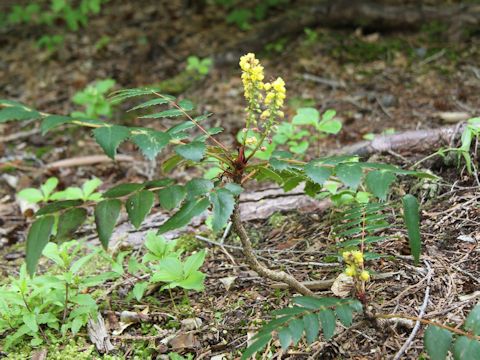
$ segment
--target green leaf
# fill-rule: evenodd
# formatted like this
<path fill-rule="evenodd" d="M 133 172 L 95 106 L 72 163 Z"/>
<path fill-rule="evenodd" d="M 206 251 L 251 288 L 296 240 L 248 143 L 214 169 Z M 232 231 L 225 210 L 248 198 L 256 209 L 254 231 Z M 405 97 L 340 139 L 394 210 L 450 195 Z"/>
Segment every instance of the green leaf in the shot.
<path fill-rule="evenodd" d="M 66 211 L 60 215 L 58 222 L 58 228 L 56 238 L 60 242 L 68 239 L 83 223 L 87 217 L 87 213 L 86 209 L 82 208 L 73 208 Z"/>
<path fill-rule="evenodd" d="M 194 105 L 191 101 L 187 99 L 182 99 L 184 100 L 179 101 L 178 105 L 185 111 L 190 111 L 194 109 Z"/>
<path fill-rule="evenodd" d="M 326 340 L 328 340 L 334 335 L 336 318 L 335 319 L 335 315 L 332 310 L 328 309 L 319 312 L 318 316 L 320 320 L 321 321 L 323 334 Z"/>
<path fill-rule="evenodd" d="M 396 177 L 392 172 L 387 171 L 375 170 L 377 171 L 372 171 L 368 173 L 365 180 L 368 190 L 380 199 L 380 200 L 385 201 L 391 184 L 395 181 Z"/>
<path fill-rule="evenodd" d="M 260 337 L 245 350 L 242 355 L 241 360 L 246 360 L 250 358 L 252 356 L 258 351 L 264 348 L 268 343 L 271 340 L 272 336 L 271 334 L 267 334 L 261 337 Z"/>
<path fill-rule="evenodd" d="M 297 110 L 297 114 L 293 117 L 292 122 L 292 124 L 297 125 L 315 125 L 318 123 L 320 116 L 319 111 L 314 108 L 309 108 L 300 108 Z"/>
<path fill-rule="evenodd" d="M 34 204 L 42 201 L 43 199 L 43 195 L 41 191 L 37 189 L 33 188 L 27 188 L 22 190 L 16 195 L 20 198 L 27 201 L 32 204 Z"/>
<path fill-rule="evenodd" d="M 36 220 L 32 225 L 28 233 L 26 243 L 26 258 L 27 270 L 31 277 L 35 272 L 38 261 L 41 255 L 44 248 L 48 242 L 53 229 L 54 221 L 54 217 L 50 215 L 47 215 Z"/>
<path fill-rule="evenodd" d="M 419 205 L 417 199 L 413 195 L 407 194 L 402 198 L 404 216 L 404 220 L 406 224 L 408 232 L 409 242 L 411 252 L 414 258 L 414 263 L 417 265 L 419 262 L 421 251 L 421 245 L 420 222 Z"/>
<path fill-rule="evenodd" d="M 424 345 L 425 349 L 431 360 L 446 360 L 447 354 L 452 342 L 452 333 L 447 330 L 433 325 L 429 325 L 425 330 L 424 339 Z"/>
<path fill-rule="evenodd" d="M 184 204 L 175 214 L 159 227 L 157 234 L 162 234 L 168 231 L 186 226 L 194 217 L 198 216 L 202 213 L 207 209 L 209 205 L 209 201 L 205 198 L 201 198 L 201 199 L 189 201 Z"/>
<path fill-rule="evenodd" d="M 199 269 L 203 264 L 205 259 L 206 253 L 204 249 L 194 254 L 189 256 L 185 261 L 183 267 L 185 276 L 188 276 Z"/>
<path fill-rule="evenodd" d="M 170 117 L 175 117 L 179 116 L 184 115 L 184 111 L 177 109 L 169 109 L 157 113 L 145 115 L 140 117 L 140 118 L 151 119 L 153 118 L 154 119 Z"/>
<path fill-rule="evenodd" d="M 121 206 L 121 201 L 117 199 L 107 199 L 109 200 L 104 200 L 98 203 L 94 211 L 95 222 L 99 238 L 102 245 L 107 250 L 109 240 L 111 236 L 120 212 Z"/>
<path fill-rule="evenodd" d="M 480 335 L 480 304 L 477 304 L 472 310 L 469 314 L 465 322 L 464 326 L 465 330 L 471 332 L 475 335 Z"/>
<path fill-rule="evenodd" d="M 0 110 L 0 123 L 4 123 L 8 121 L 21 120 L 37 119 L 41 117 L 40 113 L 36 111 L 32 110 L 28 110 L 23 107 L 10 106 Z"/>
<path fill-rule="evenodd" d="M 287 350 L 290 345 L 292 341 L 292 337 L 289 328 L 285 327 L 283 328 L 281 328 L 278 332 L 278 337 L 283 351 Z"/>
<path fill-rule="evenodd" d="M 180 185 L 174 185 L 167 188 L 162 189 L 157 192 L 160 204 L 164 209 L 169 210 L 175 209 L 186 196 L 186 191 L 184 187 Z"/>
<path fill-rule="evenodd" d="M 42 135 L 44 135 L 49 131 L 59 126 L 67 123 L 71 123 L 73 120 L 72 118 L 67 116 L 53 115 L 49 115 L 43 119 L 40 127 L 42 132 Z"/>
<path fill-rule="evenodd" d="M 235 204 L 235 200 L 233 195 L 229 191 L 225 189 L 219 189 L 216 191 L 211 193 L 210 200 L 213 206 L 213 218 L 212 227 L 214 232 L 221 230 L 227 223 L 230 217 L 233 212 Z"/>
<path fill-rule="evenodd" d="M 169 282 L 180 281 L 184 278 L 183 275 L 183 266 L 181 262 L 178 258 L 171 257 L 167 257 L 161 261 L 159 265 L 149 281 L 154 282 Z"/>
<path fill-rule="evenodd" d="M 317 315 L 311 313 L 304 316 L 303 319 L 306 336 L 307 342 L 308 344 L 312 344 L 318 337 L 318 335 L 320 327 L 319 319 Z"/>
<path fill-rule="evenodd" d="M 102 148 L 108 157 L 114 159 L 118 146 L 129 137 L 130 133 L 127 127 L 114 125 L 115 126 L 104 126 L 93 130 L 94 137 L 97 142 Z"/>
<path fill-rule="evenodd" d="M 178 281 L 178 286 L 179 286 L 185 289 L 190 290 L 200 291 L 204 290 L 204 281 L 206 277 L 206 275 L 198 271 L 194 271 L 184 279 L 180 281 Z"/>
<path fill-rule="evenodd" d="M 167 104 L 176 99 L 174 98 L 170 99 L 166 98 L 155 98 L 142 103 L 128 110 L 128 112 L 136 110 L 150 107 L 158 105 Z"/>
<path fill-rule="evenodd" d="M 202 195 L 204 195 L 211 191 L 214 187 L 213 183 L 209 180 L 200 178 L 201 179 L 193 179 L 187 182 L 188 183 L 184 186 L 187 192 L 187 199 L 190 200 Z"/>
<path fill-rule="evenodd" d="M 38 325 L 36 319 L 36 315 L 33 313 L 30 312 L 23 315 L 23 321 L 24 323 L 32 332 L 37 333 L 39 329 L 38 330 Z"/>
<path fill-rule="evenodd" d="M 133 288 L 132 292 L 136 300 L 139 301 L 142 299 L 145 291 L 148 287 L 148 282 L 136 282 L 136 283 Z"/>
<path fill-rule="evenodd" d="M 225 184 L 224 188 L 231 192 L 234 195 L 240 195 L 243 191 L 243 190 L 242 186 L 235 183 L 229 183 Z"/>
<path fill-rule="evenodd" d="M 291 320 L 288 326 L 288 328 L 291 334 L 293 346 L 294 346 L 298 343 L 302 336 L 304 329 L 304 324 L 302 320 L 300 319 L 294 319 L 292 320 Z"/>
<path fill-rule="evenodd" d="M 304 166 L 305 173 L 311 180 L 320 185 L 323 185 L 328 178 L 329 178 L 332 173 L 332 172 L 331 168 L 326 167 L 318 165 L 317 165 L 315 161 L 312 161 L 307 164 Z"/>
<path fill-rule="evenodd" d="M 136 191 L 140 190 L 144 188 L 144 184 L 132 183 L 125 183 L 116 186 L 110 189 L 103 194 L 104 199 L 105 198 L 116 198 L 125 196 L 130 194 Z"/>
<path fill-rule="evenodd" d="M 99 179 L 94 177 L 90 180 L 86 181 L 82 186 L 82 191 L 85 197 L 88 198 L 102 183 L 103 182 Z"/>
<path fill-rule="evenodd" d="M 150 211 L 153 206 L 154 202 L 154 195 L 151 191 L 143 190 L 142 191 L 135 193 L 128 198 L 126 204 L 126 209 L 131 223 L 138 229 L 143 221 Z"/>
<path fill-rule="evenodd" d="M 205 151 L 206 147 L 205 143 L 197 141 L 193 141 L 193 142 L 183 145 L 179 145 L 175 147 L 175 152 L 179 155 L 188 160 L 196 161 L 196 162 L 201 160 L 204 156 Z"/>
<path fill-rule="evenodd" d="M 341 181 L 346 185 L 351 188 L 355 190 L 358 186 L 360 184 L 361 180 L 363 174 L 362 169 L 358 164 L 343 164 L 343 163 L 336 166 L 336 174 Z"/>
<path fill-rule="evenodd" d="M 478 360 L 480 352 L 480 341 L 476 340 L 463 336 L 456 339 L 453 349 L 454 360 Z"/>
<path fill-rule="evenodd" d="M 58 180 L 56 177 L 52 177 L 48 179 L 47 180 L 44 184 L 42 184 L 40 188 L 44 196 L 45 201 L 46 200 L 48 199 L 50 195 L 57 186 L 58 184 Z"/>
<path fill-rule="evenodd" d="M 131 134 L 131 139 L 140 149 L 147 159 L 153 160 L 157 155 L 169 142 L 171 138 L 169 134 L 159 131 L 144 131 L 140 134 L 134 133 Z"/>
<path fill-rule="evenodd" d="M 51 203 L 38 210 L 36 213 L 37 216 L 53 213 L 66 209 L 78 206 L 84 203 L 83 202 L 82 200 L 65 200 L 63 201 L 59 201 Z"/>
<path fill-rule="evenodd" d="M 350 306 L 346 305 L 340 305 L 335 308 L 335 311 L 338 318 L 343 325 L 347 327 L 351 326 L 353 319 L 353 312 Z"/>

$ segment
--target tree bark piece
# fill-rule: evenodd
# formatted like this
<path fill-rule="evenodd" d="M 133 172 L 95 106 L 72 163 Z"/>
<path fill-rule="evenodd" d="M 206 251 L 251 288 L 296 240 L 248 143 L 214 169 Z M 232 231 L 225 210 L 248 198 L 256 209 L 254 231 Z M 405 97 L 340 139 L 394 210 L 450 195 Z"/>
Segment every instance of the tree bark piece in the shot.
<path fill-rule="evenodd" d="M 87 326 L 88 334 L 90 339 L 100 353 L 108 353 L 115 349 L 110 341 L 110 337 L 106 328 L 104 320 L 100 313 L 98 313 L 97 320 L 89 319 Z"/>

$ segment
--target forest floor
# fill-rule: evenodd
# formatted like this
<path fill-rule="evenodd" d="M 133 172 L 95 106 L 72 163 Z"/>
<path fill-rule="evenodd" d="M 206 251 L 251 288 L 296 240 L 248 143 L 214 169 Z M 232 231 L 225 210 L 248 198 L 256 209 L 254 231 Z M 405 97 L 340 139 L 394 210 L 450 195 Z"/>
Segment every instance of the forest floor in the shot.
<path fill-rule="evenodd" d="M 22 27 L 0 34 L 2 53 L 0 61 L 0 97 L 25 103 L 45 112 L 67 114 L 76 109 L 70 97 L 94 80 L 114 77 L 119 88 L 162 85 L 191 99 L 203 110 L 213 112 L 212 125 L 225 127 L 222 140 L 232 143 L 242 123 L 243 103 L 238 57 L 251 49 L 241 47 L 233 51 L 228 45 L 255 31 L 255 27 L 245 32 L 225 23 L 225 13 L 215 8 L 196 13 L 172 2 L 134 2 L 110 1 L 102 15 L 92 19 L 86 29 L 66 35 L 65 45 L 54 53 L 36 48 L 35 39 L 45 29 Z M 315 28 L 309 37 L 303 32 L 257 47 L 256 52 L 266 69 L 267 77 L 282 76 L 287 84 L 287 118 L 291 118 L 299 106 L 316 106 L 320 111 L 335 109 L 344 126 L 339 136 L 321 139 L 308 156 L 316 156 L 361 140 L 368 134 L 419 129 L 430 129 L 445 125 L 448 113 L 477 114 L 480 104 L 479 38 L 473 38 L 454 44 L 446 42 L 441 26 L 428 24 L 418 33 L 363 34 L 360 30 Z M 387 240 L 373 246 L 372 252 L 387 255 L 368 264 L 377 274 L 388 273 L 388 277 L 368 282 L 367 291 L 372 308 L 383 313 L 400 313 L 416 316 L 427 295 L 428 304 L 424 318 L 459 326 L 480 297 L 480 236 L 479 183 L 461 167 L 447 166 L 440 160 L 428 163 L 429 170 L 441 178 L 437 182 L 421 183 L 405 179 L 395 186 L 391 201 L 412 190 L 421 200 L 423 253 L 421 266 L 415 266 L 408 255 L 408 240 L 397 210 L 392 210 L 393 226 L 386 231 Z M 207 275 L 206 291 L 189 295 L 189 303 L 173 310 L 168 293 L 158 292 L 137 305 L 116 294 L 104 308 L 110 319 L 123 310 L 167 314 L 145 324 L 133 325 L 112 340 L 116 350 L 129 359 L 141 348 L 150 348 L 153 357 L 172 351 L 192 355 L 196 359 L 232 359 L 238 357 L 248 338 L 273 309 L 287 306 L 292 295 L 286 290 L 276 289 L 245 267 L 234 236 L 227 237 L 224 248 L 194 238 L 200 233 L 191 232 L 184 236 L 193 246 L 210 248 L 203 270 Z M 102 190 L 123 182 L 143 181 L 154 171 L 154 177 L 165 176 L 159 167 L 147 162 L 129 144 L 121 145 L 120 153 L 132 156 L 132 161 L 48 169 L 47 165 L 58 160 L 103 153 L 87 131 L 57 130 L 44 138 L 34 123 L 0 124 L 0 276 L 4 279 L 17 273 L 24 256 L 25 233 L 31 220 L 21 213 L 15 194 L 24 187 L 37 187 L 52 175 L 59 178 L 61 187 L 77 185 L 94 176 L 103 180 Z M 248 223 L 248 228 L 265 263 L 287 271 L 302 280 L 336 279 L 343 267 L 332 261 L 335 251 L 335 240 L 331 238 L 332 209 L 300 214 L 293 209 Z M 364 320 L 349 328 L 339 328 L 331 341 L 320 340 L 308 347 L 301 345 L 276 358 L 286 359 L 391 359 L 404 343 L 412 330 L 411 326 L 393 325 L 379 328 Z M 202 80 L 182 76 L 189 55 L 214 57 L 215 66 Z M 401 154 L 391 153 L 374 159 L 407 167 L 429 154 Z M 423 358 L 422 334 L 421 330 L 403 357 L 409 359 Z M 160 327 L 181 339 L 168 345 L 150 337 Z M 184 318 L 200 318 L 201 326 L 188 332 L 179 325 Z M 141 124 L 139 119 L 121 119 L 122 108 L 116 108 L 114 121 Z M 282 353 L 273 343 L 263 358 Z M 331 288 L 316 291 L 319 296 L 332 296 Z M 235 280 L 228 290 L 220 279 Z M 99 40 L 107 35 L 109 40 L 100 47 Z M 181 302 L 182 294 L 175 294 L 175 300 Z M 253 184 L 248 191 L 261 189 Z"/>

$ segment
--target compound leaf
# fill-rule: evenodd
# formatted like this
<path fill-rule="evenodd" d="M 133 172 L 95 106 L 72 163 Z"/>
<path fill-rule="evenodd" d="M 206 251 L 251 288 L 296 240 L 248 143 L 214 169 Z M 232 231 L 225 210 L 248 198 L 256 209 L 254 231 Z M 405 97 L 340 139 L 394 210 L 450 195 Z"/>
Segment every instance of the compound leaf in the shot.
<path fill-rule="evenodd" d="M 186 195 L 186 191 L 184 187 L 180 185 L 174 185 L 167 188 L 162 189 L 157 192 L 160 204 L 163 208 L 167 210 L 171 210 L 177 207 L 180 202 L 184 199 Z"/>
<path fill-rule="evenodd" d="M 164 223 L 159 227 L 157 234 L 162 234 L 168 231 L 186 226 L 194 217 L 199 215 L 207 209 L 209 205 L 209 201 L 205 198 L 201 198 L 201 199 L 189 201 L 184 204 L 178 212 L 177 212 Z"/>
<path fill-rule="evenodd" d="M 225 189 L 220 189 L 210 194 L 210 200 L 213 206 L 213 216 L 212 227 L 214 232 L 221 230 L 227 223 L 230 217 L 233 212 L 235 204 L 235 199 L 231 192 Z"/>
<path fill-rule="evenodd" d="M 130 133 L 127 127 L 114 125 L 115 126 L 104 126 L 94 129 L 93 132 L 96 141 L 102 148 L 108 157 L 114 159 L 118 146 L 129 137 Z"/>
<path fill-rule="evenodd" d="M 87 210 L 83 208 L 73 208 L 66 211 L 60 215 L 58 222 L 58 230 L 56 235 L 56 239 L 60 242 L 66 240 L 82 225 L 85 220 L 87 216 Z"/>
<path fill-rule="evenodd" d="M 32 225 L 30 229 L 27 237 L 26 246 L 26 264 L 28 273 L 32 276 L 35 272 L 38 262 L 44 248 L 48 242 L 53 229 L 54 222 L 54 218 L 51 214 L 40 218 L 35 221 Z"/>
<path fill-rule="evenodd" d="M 130 221 L 134 227 L 138 229 L 148 213 L 149 213 L 154 203 L 154 195 L 151 191 L 143 190 L 132 194 L 127 200 L 126 204 L 126 208 Z"/>
<path fill-rule="evenodd" d="M 120 212 L 121 206 L 121 201 L 117 199 L 108 199 L 102 201 L 98 203 L 94 211 L 95 222 L 96 224 L 97 230 L 101 244 L 106 249 L 114 228 Z"/>
<path fill-rule="evenodd" d="M 452 342 L 452 333 L 447 330 L 433 325 L 429 325 L 425 330 L 424 339 L 424 345 L 427 352 L 431 360 L 446 360 L 447 354 Z"/>

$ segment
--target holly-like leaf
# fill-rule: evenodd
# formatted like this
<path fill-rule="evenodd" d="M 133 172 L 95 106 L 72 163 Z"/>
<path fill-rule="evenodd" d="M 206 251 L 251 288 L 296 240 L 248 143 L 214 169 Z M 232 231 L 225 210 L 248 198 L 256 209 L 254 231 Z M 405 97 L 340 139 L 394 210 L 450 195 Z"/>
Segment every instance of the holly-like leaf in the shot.
<path fill-rule="evenodd" d="M 334 335 L 336 318 L 332 310 L 328 309 L 319 312 L 318 316 L 320 320 L 321 321 L 323 334 L 326 340 L 328 340 Z"/>
<path fill-rule="evenodd" d="M 110 189 L 103 194 L 104 199 L 105 198 L 116 198 L 125 196 L 130 194 L 136 191 L 138 191 L 144 188 L 144 184 L 132 183 L 123 183 L 125 184 L 120 184 Z"/>
<path fill-rule="evenodd" d="M 184 204 L 178 212 L 177 212 L 164 223 L 159 227 L 157 234 L 162 234 L 168 231 L 186 226 L 194 217 L 198 216 L 202 213 L 207 209 L 209 205 L 209 201 L 205 198 L 201 198 L 201 199 L 189 201 Z"/>
<path fill-rule="evenodd" d="M 302 320 L 300 319 L 293 319 L 289 324 L 288 328 L 292 337 L 292 342 L 294 347 L 297 344 L 301 338 L 303 334 L 304 328 L 304 324 Z"/>
<path fill-rule="evenodd" d="M 59 201 L 51 203 L 38 210 L 36 213 L 37 216 L 53 213 L 66 209 L 78 206 L 84 203 L 83 202 L 82 200 L 65 200 L 63 201 Z"/>
<path fill-rule="evenodd" d="M 23 107 L 19 106 L 11 106 L 0 110 L 0 123 L 4 123 L 8 121 L 28 120 L 30 119 L 34 120 L 39 118 L 42 116 L 38 112 L 33 110 L 29 110 Z"/>
<path fill-rule="evenodd" d="M 42 135 L 44 135 L 49 131 L 59 126 L 64 124 L 71 123 L 73 119 L 71 117 L 58 115 L 49 115 L 43 119 L 40 127 L 42 132 Z"/>
<path fill-rule="evenodd" d="M 34 274 L 40 257 L 44 248 L 48 242 L 53 229 L 54 222 L 54 218 L 51 214 L 40 218 L 35 221 L 32 225 L 27 236 L 26 247 L 26 260 L 27 270 L 31 277 Z"/>
<path fill-rule="evenodd" d="M 56 238 L 60 242 L 68 239 L 83 223 L 87 217 L 87 213 L 86 209 L 82 208 L 73 208 L 66 211 L 60 215 L 58 222 L 58 228 Z"/>
<path fill-rule="evenodd" d="M 412 195 L 408 194 L 402 198 L 404 216 L 404 220 L 407 227 L 410 249 L 412 254 L 414 258 L 414 263 L 418 265 L 421 253 L 421 249 L 420 218 L 418 200 Z"/>
<path fill-rule="evenodd" d="M 154 196 L 152 192 L 146 190 L 142 190 L 130 196 L 127 200 L 126 205 L 126 209 L 131 223 L 138 229 L 143 221 L 150 211 L 154 203 Z"/>
<path fill-rule="evenodd" d="M 129 137 L 130 133 L 127 127 L 114 125 L 115 126 L 104 126 L 94 129 L 93 132 L 96 141 L 102 148 L 108 157 L 114 159 L 118 146 Z"/>
<path fill-rule="evenodd" d="M 111 236 L 120 212 L 121 206 L 121 201 L 117 199 L 108 199 L 102 201 L 98 203 L 94 211 L 95 222 L 100 241 L 103 247 L 107 249 L 109 241 Z"/>
<path fill-rule="evenodd" d="M 377 170 L 375 171 L 370 171 L 367 175 L 365 180 L 368 190 L 380 199 L 380 200 L 385 201 L 391 184 L 395 181 L 396 177 L 392 172 L 386 171 Z"/>
<path fill-rule="evenodd" d="M 183 145 L 179 145 L 175 147 L 175 152 L 184 158 L 188 160 L 196 161 L 200 161 L 204 156 L 205 151 L 206 147 L 205 143 L 198 141 L 193 141 L 193 142 Z"/>
<path fill-rule="evenodd" d="M 341 181 L 346 185 L 351 188 L 355 190 L 358 186 L 360 184 L 361 180 L 363 174 L 362 169 L 358 164 L 343 164 L 343 163 L 336 166 L 336 174 Z"/>
<path fill-rule="evenodd" d="M 446 360 L 447 354 L 452 342 L 452 333 L 447 330 L 433 325 L 429 325 L 425 330 L 424 339 L 424 345 L 427 352 L 431 360 Z"/>
<path fill-rule="evenodd" d="M 343 325 L 347 327 L 351 326 L 353 319 L 353 311 L 351 307 L 347 305 L 340 305 L 335 308 L 335 311 L 338 318 Z"/>
<path fill-rule="evenodd" d="M 332 172 L 331 168 L 319 165 L 314 162 L 316 161 L 312 161 L 305 165 L 304 169 L 307 176 L 316 183 L 320 185 L 323 185 L 328 178 L 329 178 L 332 173 Z"/>
<path fill-rule="evenodd" d="M 184 187 L 180 185 L 174 185 L 167 188 L 162 189 L 157 192 L 160 204 L 164 209 L 169 210 L 175 209 L 186 196 L 186 191 Z"/>
<path fill-rule="evenodd" d="M 227 223 L 230 217 L 233 212 L 235 204 L 235 199 L 231 192 L 225 189 L 219 189 L 216 191 L 211 193 L 210 200 L 213 206 L 213 216 L 212 227 L 214 232 L 221 230 Z"/>
<path fill-rule="evenodd" d="M 185 186 L 185 188 L 187 192 L 187 199 L 193 199 L 196 197 L 207 194 L 210 190 L 212 190 L 214 186 L 212 182 L 211 181 L 207 179 L 203 179 L 199 178 L 200 179 L 193 179 L 188 182 Z"/>
<path fill-rule="evenodd" d="M 142 152 L 148 159 L 153 160 L 157 155 L 169 142 L 171 138 L 169 134 L 159 131 L 142 131 L 142 133 L 132 133 L 131 138 L 134 143 L 139 147 Z"/>
<path fill-rule="evenodd" d="M 320 328 L 320 324 L 318 316 L 315 314 L 310 313 L 304 316 L 303 319 L 306 336 L 307 342 L 309 344 L 313 343 L 318 337 L 319 330 Z"/>
<path fill-rule="evenodd" d="M 287 350 L 290 345 L 292 341 L 292 337 L 290 331 L 288 327 L 283 327 L 285 328 L 281 328 L 278 332 L 278 337 L 283 351 Z"/>

